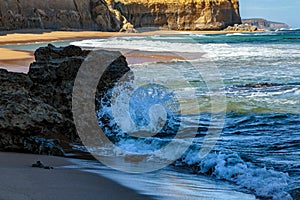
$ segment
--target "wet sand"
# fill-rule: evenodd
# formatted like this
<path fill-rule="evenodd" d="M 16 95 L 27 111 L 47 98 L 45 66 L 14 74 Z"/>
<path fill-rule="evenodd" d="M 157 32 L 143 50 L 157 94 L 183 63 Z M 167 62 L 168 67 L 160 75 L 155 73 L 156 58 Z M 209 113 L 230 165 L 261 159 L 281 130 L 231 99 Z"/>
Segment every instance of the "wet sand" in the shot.
<path fill-rule="evenodd" d="M 22 72 L 27 73 L 29 69 L 29 65 L 34 61 L 34 52 L 28 51 L 23 51 L 13 50 L 5 48 L 0 48 L 0 68 L 2 68 L 6 69 L 10 71 L 17 72 Z"/>
<path fill-rule="evenodd" d="M 1 172 L 0 177 L 0 199 L 3 200 L 60 200 L 66 199 L 79 200 L 127 200 L 144 200 L 151 199 L 149 196 L 141 195 L 132 190 L 122 186 L 106 178 L 90 173 L 80 171 L 76 169 L 63 168 L 63 166 L 74 165 L 65 158 L 48 156 L 26 154 L 14 153 L 6 153 L 0 152 L 0 168 Z M 48 165 L 52 166 L 55 168 L 51 170 L 36 168 L 32 168 L 31 165 L 39 160 Z"/>

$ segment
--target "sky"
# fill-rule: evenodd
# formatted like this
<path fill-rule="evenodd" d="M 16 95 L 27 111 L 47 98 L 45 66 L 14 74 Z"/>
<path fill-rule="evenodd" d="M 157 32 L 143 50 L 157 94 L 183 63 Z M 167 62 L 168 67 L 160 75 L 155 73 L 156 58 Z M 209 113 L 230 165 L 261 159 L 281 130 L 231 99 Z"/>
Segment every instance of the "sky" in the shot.
<path fill-rule="evenodd" d="M 239 0 L 240 4 L 240 13 L 242 18 L 264 18 L 270 21 L 274 21 L 287 23 L 289 25 L 295 28 L 300 28 L 300 0 Z"/>

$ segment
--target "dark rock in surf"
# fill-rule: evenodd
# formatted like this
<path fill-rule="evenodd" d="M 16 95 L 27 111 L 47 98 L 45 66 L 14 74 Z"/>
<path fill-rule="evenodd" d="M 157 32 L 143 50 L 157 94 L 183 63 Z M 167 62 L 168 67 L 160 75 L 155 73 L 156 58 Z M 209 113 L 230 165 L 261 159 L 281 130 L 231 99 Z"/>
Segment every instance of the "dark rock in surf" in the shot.
<path fill-rule="evenodd" d="M 300 188 L 295 188 L 297 189 L 293 189 L 289 191 L 289 192 L 292 197 L 292 198 L 296 200 L 296 199 L 300 199 Z"/>
<path fill-rule="evenodd" d="M 35 162 L 37 163 L 32 164 L 32 167 L 37 168 L 50 169 L 48 170 L 53 169 L 55 169 L 53 167 L 44 165 L 44 163 L 40 161 Z"/>
<path fill-rule="evenodd" d="M 16 73 L 9 72 L 5 70 L 0 70 L 0 79 L 1 83 L 0 88 L 1 95 L 0 96 L 0 150 L 9 151 L 28 152 L 42 154 L 63 155 L 64 153 L 57 140 L 50 140 L 62 137 L 67 138 L 68 142 L 80 141 L 73 121 L 72 110 L 72 94 L 74 82 L 79 68 L 90 52 L 75 46 L 71 46 L 59 48 L 52 45 L 38 49 L 35 53 L 35 62 L 31 64 L 30 69 L 28 74 Z M 100 80 L 96 96 L 100 98 L 110 89 L 113 87 L 115 82 L 130 70 L 127 65 L 125 57 L 120 54 L 107 68 Z M 95 53 L 100 55 L 104 51 L 98 51 Z"/>
<path fill-rule="evenodd" d="M 256 88 L 267 88 L 269 87 L 278 86 L 278 84 L 268 83 L 248 83 L 250 84 L 245 84 L 238 87 Z"/>
<path fill-rule="evenodd" d="M 0 81 L 1 79 L 0 90 L 1 95 L 0 98 L 0 150 L 13 151 L 32 152 L 52 154 L 55 152 L 44 150 L 43 142 L 38 142 L 30 137 L 45 134 L 50 134 L 55 131 L 57 131 L 64 126 L 65 120 L 62 114 L 58 112 L 55 108 L 35 98 L 30 95 L 30 89 L 33 84 L 32 80 L 25 74 L 9 72 L 5 70 L 0 70 Z M 54 153 L 58 155 L 62 155 L 63 151 L 58 150 Z"/>

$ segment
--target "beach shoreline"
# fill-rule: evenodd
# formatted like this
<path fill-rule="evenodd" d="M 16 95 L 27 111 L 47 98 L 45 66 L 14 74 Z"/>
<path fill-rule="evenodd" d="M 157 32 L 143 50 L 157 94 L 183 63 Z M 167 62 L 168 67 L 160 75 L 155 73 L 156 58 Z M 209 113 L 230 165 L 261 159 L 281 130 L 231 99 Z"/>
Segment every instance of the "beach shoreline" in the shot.
<path fill-rule="evenodd" d="M 138 194 L 138 192 L 123 186 L 111 180 L 95 174 L 66 167 L 67 166 L 74 166 L 75 164 L 67 160 L 69 158 L 40 155 L 4 152 L 0 152 L 1 163 L 0 166 L 1 172 L 0 179 L 0 199 L 11 200 L 17 200 L 42 199 L 46 200 L 61 199 L 83 200 L 81 199 L 92 200 L 96 199 L 103 200 L 109 199 L 116 200 L 120 199 L 127 200 L 151 199 L 151 197 L 146 195 Z M 50 166 L 54 167 L 54 169 L 48 170 L 49 169 L 35 168 L 30 166 L 37 161 L 41 161 Z"/>
<path fill-rule="evenodd" d="M 32 30 L 27 32 L 27 33 L 23 31 L 7 32 L 0 33 L 0 45 L 13 44 L 19 44 L 41 42 L 50 42 L 62 40 L 73 40 L 94 39 L 98 39 L 112 37 L 121 37 L 144 36 L 163 35 L 168 36 L 186 34 L 221 34 L 242 33 L 255 33 L 264 32 L 263 30 L 259 30 L 254 32 L 236 31 L 222 31 L 224 30 L 216 31 L 185 31 L 163 30 L 159 30 L 143 31 L 135 33 L 113 32 L 89 31 L 46 31 L 42 32 L 41 30 Z"/>
<path fill-rule="evenodd" d="M 11 70 L 15 67 L 15 69 L 20 69 L 26 65 L 28 69 L 29 64 L 27 65 L 24 61 L 30 62 L 34 60 L 32 51 L 15 51 L 8 48 L 6 48 L 2 51 L 6 51 L 6 53 L 10 56 L 6 57 L 5 56 L 5 52 L 4 54 L 2 62 L 6 65 L 8 65 L 7 69 Z M 165 61 L 170 60 L 177 59 L 177 57 L 172 55 L 172 54 L 167 55 L 167 54 L 163 55 L 155 52 L 150 52 L 134 50 L 135 51 L 127 51 L 130 53 L 124 55 L 128 58 L 129 64 L 137 64 L 147 62 L 157 62 L 159 58 L 160 59 L 162 59 L 158 61 Z M 68 158 L 77 157 L 83 158 L 87 159 L 82 155 L 81 155 L 74 153 L 74 155 L 67 155 L 67 159 L 65 160 L 68 160 Z M 2 193 L 0 192 L 0 199 L 10 199 L 5 196 L 1 195 Z M 279 173 L 278 177 L 278 181 L 281 181 L 280 177 L 281 177 Z M 179 33 L 184 35 L 186 31 Z M 7 185 L 2 187 L 0 187 L 1 192 L 1 188 L 6 187 L 6 189 L 7 189 Z M 68 154 L 72 154 L 73 150 L 71 151 L 70 149 L 71 153 L 67 152 Z M 2 177 L 5 181 L 7 177 Z M 48 161 L 45 163 L 51 165 Z M 3 192 L 8 191 L 4 189 L 3 188 Z M 125 36 L 129 36 L 128 34 L 124 34 Z M 58 165 L 58 169 L 60 170 L 60 166 Z M 247 84 L 241 86 L 247 86 L 248 88 Z M 118 179 L 116 178 L 117 179 L 112 179 L 113 181 Z M 90 38 L 84 38 L 87 39 L 92 39 Z M 188 32 L 186 33 L 190 33 L 192 32 Z M 223 32 L 220 34 L 224 34 Z M 22 170 L 24 169 L 26 168 L 22 168 Z M 31 162 L 32 163 L 36 161 Z M 46 180 L 48 180 L 47 177 Z M 131 177 L 130 180 L 132 180 Z M 236 33 L 238 32 L 233 32 Z M 154 34 L 157 35 L 159 34 Z M 142 36 L 144 35 L 139 35 Z M 171 49 L 173 48 L 168 48 Z M 19 170 L 14 170 L 17 171 Z M 112 176 L 107 176 L 110 177 Z"/>
<path fill-rule="evenodd" d="M 243 32 L 225 31 L 181 31 L 161 30 L 157 30 L 147 31 L 136 33 L 105 32 L 93 31 L 49 31 L 33 30 L 29 30 L 25 33 L 26 29 L 21 31 L 9 32 L 0 32 L 0 54 L 0 67 L 9 70 L 7 71 L 26 73 L 28 72 L 30 63 L 35 61 L 33 51 L 28 51 L 14 50 L 4 46 L 6 45 L 21 44 L 39 43 L 72 40 L 99 39 L 103 39 L 111 37 L 128 37 L 149 36 L 153 36 L 157 35 L 164 36 L 180 35 L 189 34 L 222 34 L 241 33 Z M 144 52 L 133 52 L 125 55 L 129 64 L 135 64 L 147 62 L 152 62 L 169 61 L 174 59 L 178 59 L 178 56 L 170 55 L 160 55 L 156 53 L 152 55 L 148 54 Z"/>

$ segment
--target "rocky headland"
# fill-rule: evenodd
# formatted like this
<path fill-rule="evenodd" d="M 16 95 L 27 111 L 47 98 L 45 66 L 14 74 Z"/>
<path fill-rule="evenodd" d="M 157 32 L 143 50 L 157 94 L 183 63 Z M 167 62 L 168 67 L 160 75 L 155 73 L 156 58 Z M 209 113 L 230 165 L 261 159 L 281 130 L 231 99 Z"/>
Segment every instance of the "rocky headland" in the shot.
<path fill-rule="evenodd" d="M 239 12 L 239 0 L 117 0 L 66 0 L 62 1 L 54 0 L 49 1 L 41 0 L 28 0 L 24 1 L 14 0 L 2 0 L 0 3 L 0 30 L 36 29 L 65 30 L 89 30 L 112 31 L 121 31 L 134 32 L 135 28 L 144 27 L 154 27 L 165 28 L 175 30 L 220 30 L 225 28 L 230 25 L 240 24 L 241 20 Z"/>
<path fill-rule="evenodd" d="M 281 22 L 277 22 L 269 21 L 265 19 L 259 18 L 254 18 L 250 19 L 244 19 L 242 20 L 243 24 L 247 24 L 251 26 L 255 26 L 259 29 L 266 30 L 275 30 L 283 28 L 286 29 L 291 28 L 290 26 L 286 24 Z"/>
<path fill-rule="evenodd" d="M 0 68 L 0 94 L 0 151 L 11 151 L 35 153 L 39 154 L 64 155 L 64 149 L 71 143 L 76 142 L 80 142 L 74 123 L 71 109 L 72 103 L 72 94 L 74 82 L 79 68 L 90 52 L 75 46 L 68 46 L 61 49 L 51 45 L 40 48 L 35 52 L 35 61 L 30 65 L 30 69 L 28 74 L 9 72 Z M 115 81 L 122 77 L 125 73 L 129 71 L 126 60 L 124 56 L 118 56 L 107 68 L 100 80 L 96 95 L 99 98 L 109 89 L 113 87 Z M 96 54 L 100 54 L 105 51 L 97 51 Z M 104 52 L 113 54 L 115 52 Z"/>

